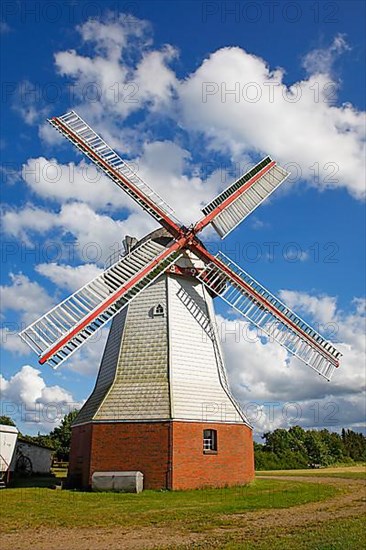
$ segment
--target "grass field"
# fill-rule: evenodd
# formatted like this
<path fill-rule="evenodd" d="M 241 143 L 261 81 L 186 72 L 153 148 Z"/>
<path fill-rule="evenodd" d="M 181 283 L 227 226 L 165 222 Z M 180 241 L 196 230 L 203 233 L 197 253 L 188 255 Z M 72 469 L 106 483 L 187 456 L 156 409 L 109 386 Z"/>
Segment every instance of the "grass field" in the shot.
<path fill-rule="evenodd" d="M 323 500 L 336 494 L 338 489 L 331 486 L 308 483 L 304 484 L 294 481 L 258 480 L 250 486 L 229 488 L 171 492 L 165 491 L 145 491 L 139 495 L 127 494 L 98 493 L 52 490 L 44 487 L 36 488 L 29 487 L 9 489 L 1 493 L 2 506 L 5 511 L 1 523 L 1 529 L 5 531 L 29 528 L 36 528 L 54 526 L 82 527 L 95 526 L 145 526 L 171 523 L 184 524 L 185 528 L 193 531 L 209 529 L 213 525 L 226 524 L 230 519 L 221 520 L 217 518 L 223 515 L 237 514 L 253 510 L 281 508 Z"/>
<path fill-rule="evenodd" d="M 315 469 L 283 470 L 275 470 L 257 471 L 256 476 L 292 476 L 290 477 L 299 476 L 304 476 L 316 478 L 317 477 L 335 477 L 349 479 L 366 479 L 366 464 L 355 466 L 340 467 L 328 468 Z"/>
<path fill-rule="evenodd" d="M 365 546 L 365 526 L 364 518 L 361 517 L 357 518 L 349 518 L 341 520 L 330 521 L 325 524 L 318 523 L 314 525 L 309 524 L 300 528 L 298 527 L 290 529 L 286 528 L 281 528 L 281 524 L 276 527 L 276 532 L 265 535 L 261 532 L 258 536 L 252 535 L 250 540 L 244 540 L 236 533 L 231 536 L 221 537 L 216 540 L 212 540 L 206 545 L 199 544 L 195 547 L 200 549 L 214 547 L 229 550 L 269 550 L 362 550 Z M 188 547 L 184 545 L 174 547 L 178 550 L 182 550 Z M 194 544 L 188 548 L 195 548 Z"/>
<path fill-rule="evenodd" d="M 92 493 L 49 489 L 46 485 L 57 483 L 57 478 L 35 478 L 24 485 L 38 483 L 40 487 L 22 486 L 0 491 L 1 509 L 1 533 L 0 545 L 2 549 L 73 550 L 116 548 L 202 549 L 223 548 L 230 550 L 255 548 L 277 550 L 284 549 L 347 550 L 363 548 L 365 535 L 362 515 L 365 511 L 365 467 L 351 467 L 334 469 L 257 472 L 261 476 L 280 476 L 284 479 L 258 478 L 250 486 L 178 492 L 146 491 L 138 495 L 124 494 Z M 60 480 L 65 472 L 59 471 L 55 473 Z"/>

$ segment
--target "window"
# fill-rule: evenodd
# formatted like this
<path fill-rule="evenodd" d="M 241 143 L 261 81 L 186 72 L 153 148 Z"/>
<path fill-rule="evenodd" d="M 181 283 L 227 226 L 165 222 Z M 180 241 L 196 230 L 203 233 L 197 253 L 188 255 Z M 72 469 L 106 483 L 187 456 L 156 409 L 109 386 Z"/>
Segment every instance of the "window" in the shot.
<path fill-rule="evenodd" d="M 208 429 L 203 431 L 203 452 L 207 454 L 214 453 L 218 452 L 217 451 L 217 430 Z"/>
<path fill-rule="evenodd" d="M 157 304 L 153 309 L 153 316 L 164 316 L 164 308 L 161 304 Z"/>

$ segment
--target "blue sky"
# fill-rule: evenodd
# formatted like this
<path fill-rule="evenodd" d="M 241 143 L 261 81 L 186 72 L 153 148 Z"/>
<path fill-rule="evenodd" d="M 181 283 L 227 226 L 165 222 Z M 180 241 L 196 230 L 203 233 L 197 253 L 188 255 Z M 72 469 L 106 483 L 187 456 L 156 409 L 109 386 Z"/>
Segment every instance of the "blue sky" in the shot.
<path fill-rule="evenodd" d="M 25 350 L 13 336 L 15 328 L 35 318 L 97 273 L 109 248 L 127 233 L 142 236 L 156 226 L 103 177 L 94 182 L 81 176 L 87 165 L 69 144 L 60 141 L 44 119 L 75 108 L 126 158 L 136 163 L 141 174 L 173 206 L 185 223 L 198 219 L 200 207 L 241 174 L 242 168 L 269 154 L 292 171 L 291 179 L 221 244 L 211 232 L 205 235 L 206 242 L 219 246 L 273 292 L 280 295 L 305 318 L 329 331 L 337 325 L 336 339 L 345 355 L 343 365 L 331 384 L 320 382 L 313 372 L 288 359 L 278 347 L 242 341 L 224 345 L 232 388 L 241 402 L 299 402 L 303 408 L 302 425 L 312 426 L 310 409 L 315 401 L 320 408 L 334 402 L 338 408 L 337 424 L 362 429 L 364 420 L 364 361 L 365 229 L 363 152 L 365 121 L 364 30 L 365 6 L 363 2 L 279 2 L 274 4 L 234 2 L 2 2 L 1 42 L 2 90 L 2 134 L 1 138 L 3 239 L 2 254 L 2 378 L 4 403 L 23 414 L 22 427 L 27 432 L 45 431 L 50 425 L 44 418 L 48 403 L 82 402 L 92 390 L 103 342 L 92 343 L 57 372 L 38 366 L 36 357 Z M 271 424 L 264 414 L 256 430 L 287 424 L 282 414 Z M 235 322 L 218 299 L 215 306 L 220 318 Z M 23 416 L 35 404 L 40 415 L 38 424 Z M 93 251 L 102 251 L 95 263 Z"/>

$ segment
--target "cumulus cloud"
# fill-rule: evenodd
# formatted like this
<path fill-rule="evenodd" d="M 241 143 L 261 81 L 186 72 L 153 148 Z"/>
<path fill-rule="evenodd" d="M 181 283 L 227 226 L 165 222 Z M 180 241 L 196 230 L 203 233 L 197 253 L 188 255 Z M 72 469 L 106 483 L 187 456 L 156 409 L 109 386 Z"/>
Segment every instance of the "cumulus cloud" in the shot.
<path fill-rule="evenodd" d="M 200 210 L 226 183 L 224 174 L 218 169 L 208 176 L 204 173 L 198 176 L 198 168 L 193 164 L 190 152 L 170 140 L 149 142 L 145 144 L 140 156 L 132 160 L 131 166 L 137 169 L 139 175 L 173 207 L 185 223 L 191 223 L 203 215 Z M 29 187 L 37 196 L 63 204 L 77 201 L 97 210 L 121 211 L 121 209 L 147 217 L 138 204 L 134 201 L 111 180 L 88 162 L 62 164 L 53 159 L 39 158 L 30 158 L 22 167 L 22 177 Z"/>
<path fill-rule="evenodd" d="M 194 166 L 191 162 L 191 157 L 189 152 L 176 144 L 168 140 L 146 143 L 142 154 L 137 160 L 142 178 L 150 184 L 175 210 L 176 214 L 183 223 L 190 224 L 202 217 L 201 208 L 212 198 L 217 195 L 223 184 L 223 175 L 218 169 L 207 177 L 194 174 Z"/>
<path fill-rule="evenodd" d="M 53 262 L 51 263 L 45 263 L 37 265 L 35 269 L 40 274 L 51 280 L 54 284 L 71 292 L 75 291 L 102 273 L 102 269 L 98 268 L 95 264 L 84 264 L 77 266 L 64 265 Z"/>
<path fill-rule="evenodd" d="M 20 209 L 3 208 L 3 225 L 6 233 L 32 244 L 32 234 L 43 234 L 56 229 L 64 235 L 69 234 L 74 235 L 80 251 L 90 243 L 96 243 L 102 251 L 101 260 L 111 253 L 111 248 L 128 233 L 140 237 L 157 227 L 156 223 L 131 199 L 108 178 L 96 172 L 95 168 L 83 160 L 78 164 L 59 164 L 57 160 L 40 157 L 36 159 L 29 159 L 22 169 L 22 175 L 28 186 L 37 197 L 62 204 L 59 211 L 37 207 L 31 203 Z M 139 175 L 153 187 L 175 210 L 176 216 L 185 224 L 191 224 L 202 216 L 201 208 L 227 184 L 226 177 L 221 170 L 216 170 L 207 175 L 194 164 L 188 151 L 173 142 L 167 140 L 146 143 L 140 156 L 132 160 L 131 165 L 139 167 Z M 105 210 L 114 211 L 115 218 L 120 214 L 123 220 L 114 220 Z"/>
<path fill-rule="evenodd" d="M 19 323 L 11 322 L 0 328 L 0 335 L 1 347 L 5 350 L 11 353 L 18 355 L 28 355 L 31 349 L 22 341 L 18 335 L 19 329 Z"/>
<path fill-rule="evenodd" d="M 268 153 L 284 165 L 288 165 L 295 179 L 302 179 L 322 189 L 345 187 L 356 199 L 364 198 L 365 190 L 360 174 L 364 174 L 364 165 L 365 115 L 349 104 L 337 106 L 334 98 L 338 85 L 328 74 L 318 73 L 298 82 L 288 85 L 284 83 L 284 69 L 271 69 L 264 60 L 237 47 L 227 47 L 210 54 L 197 69 L 182 82 L 178 90 L 181 122 L 187 130 L 199 132 L 205 136 L 213 149 L 226 152 L 236 158 L 249 151 Z M 329 97 L 329 91 L 333 91 L 333 101 Z"/>
<path fill-rule="evenodd" d="M 48 386 L 42 376 L 40 371 L 29 365 L 23 365 L 21 369 L 8 379 L 0 375 L 0 383 L 3 405 L 4 414 L 11 414 L 16 420 L 29 425 L 35 424 L 41 429 L 49 431 L 59 424 L 65 414 L 76 408 L 80 408 L 82 403 L 75 400 L 70 392 L 58 385 Z"/>
<path fill-rule="evenodd" d="M 336 338 L 337 342 L 336 346 L 343 355 L 340 368 L 334 374 L 330 384 L 315 373 L 295 357 L 291 356 L 278 344 L 259 337 L 258 332 L 246 322 L 218 317 L 218 325 L 224 351 L 230 384 L 234 393 L 240 402 L 249 407 L 248 412 L 257 431 L 260 432 L 296 422 L 308 427 L 325 425 L 329 413 L 329 427 L 332 419 L 338 420 L 334 426 L 362 426 L 364 421 L 365 391 L 365 374 L 364 367 L 365 345 L 365 313 L 361 309 L 362 299 L 356 299 L 350 312 L 346 314 L 337 307 L 336 299 L 332 297 L 307 295 L 303 292 L 283 291 L 280 296 L 290 298 L 286 302 L 296 310 L 301 311 L 312 319 L 314 323 L 333 323 L 337 329 Z M 289 414 L 283 414 L 283 405 L 289 402 L 296 402 Z M 296 407 L 302 415 L 295 419 Z M 256 404 L 251 409 L 250 403 Z M 276 417 L 272 416 L 276 409 Z"/>
<path fill-rule="evenodd" d="M 333 41 L 329 47 L 316 49 L 309 52 L 304 56 L 303 65 L 309 74 L 331 74 L 334 62 L 341 54 L 351 49 L 346 40 L 345 35 L 339 34 L 335 36 Z"/>
<path fill-rule="evenodd" d="M 50 111 L 50 107 L 45 104 L 39 84 L 34 84 L 27 80 L 23 80 L 18 86 L 14 97 L 12 106 L 14 111 L 18 113 L 25 123 L 30 126 L 37 124 L 44 120 L 48 115 Z"/>
<path fill-rule="evenodd" d="M 60 203 L 79 201 L 88 204 L 94 208 L 108 208 L 113 210 L 124 207 L 134 210 L 138 207 L 112 180 L 84 160 L 77 164 L 71 162 L 67 164 L 58 163 L 56 159 L 47 159 L 43 157 L 29 159 L 23 166 L 21 175 L 32 191 L 42 198 L 54 200 Z"/>
<path fill-rule="evenodd" d="M 34 234 L 44 234 L 54 230 L 58 232 L 56 242 L 60 244 L 60 237 L 71 234 L 75 239 L 75 249 L 80 258 L 86 261 L 96 261 L 102 264 L 109 255 L 114 252 L 125 235 L 132 234 L 140 238 L 156 227 L 156 223 L 149 217 L 134 213 L 124 220 L 116 220 L 105 214 L 99 214 L 85 203 L 68 203 L 63 205 L 58 212 L 39 208 L 32 204 L 20 209 L 6 209 L 3 215 L 3 226 L 6 233 L 14 237 L 19 238 L 27 242 L 31 242 L 30 237 Z"/>
<path fill-rule="evenodd" d="M 90 116 L 97 119 L 114 113 L 123 118 L 147 104 L 154 108 L 165 105 L 169 102 L 176 82 L 176 76 L 168 65 L 176 55 L 176 49 L 169 45 L 164 46 L 159 50 L 152 50 L 150 25 L 146 22 L 121 13 L 118 18 L 109 16 L 102 20 L 90 20 L 77 28 L 81 36 L 83 44 L 89 44 L 94 49 L 93 54 L 88 56 L 78 53 L 75 49 L 57 52 L 55 56 L 55 63 L 58 71 L 61 75 L 73 78 L 76 86 L 75 90 L 83 100 L 93 89 L 97 96 L 99 106 L 95 101 L 91 103 Z"/>
<path fill-rule="evenodd" d="M 292 309 L 296 309 L 310 314 L 314 318 L 323 323 L 329 323 L 333 321 L 335 315 L 337 303 L 335 297 L 325 296 L 313 296 L 303 292 L 284 290 L 280 290 L 280 298 Z"/>
<path fill-rule="evenodd" d="M 27 244 L 31 243 L 28 237 L 29 231 L 45 234 L 53 227 L 54 213 L 30 204 L 20 209 L 8 207 L 4 207 L 2 214 L 3 229 L 6 234 L 22 240 Z"/>
<path fill-rule="evenodd" d="M 20 314 L 22 323 L 28 324 L 37 319 L 39 316 L 52 307 L 53 303 L 53 299 L 48 294 L 41 285 L 36 282 L 32 281 L 25 275 L 21 273 L 16 274 L 10 273 L 11 284 L 0 286 L 0 298 L 3 311 L 10 310 L 16 311 Z"/>
<path fill-rule="evenodd" d="M 357 200 L 365 197 L 365 191 L 360 174 L 364 173 L 365 114 L 348 103 L 337 105 L 337 92 L 341 84 L 332 74 L 331 68 L 336 58 L 349 49 L 344 35 L 337 35 L 329 47 L 313 50 L 304 56 L 303 64 L 308 73 L 307 78 L 288 84 L 284 82 L 285 68 L 270 67 L 265 60 L 238 47 L 226 47 L 209 54 L 195 70 L 180 80 L 171 66 L 178 53 L 173 45 L 166 45 L 158 50 L 153 47 L 150 27 L 145 21 L 126 22 L 122 14 L 119 18 L 89 21 L 78 27 L 81 37 L 80 50 L 86 45 L 92 46 L 92 54 L 84 55 L 75 50 L 57 52 L 55 56 L 56 68 L 61 75 L 71 78 L 79 92 L 78 107 L 114 145 L 121 146 L 119 134 L 125 131 L 121 123 L 133 112 L 143 109 L 147 126 L 153 115 L 172 119 L 180 128 L 198 136 L 209 154 L 212 149 L 227 155 L 234 162 L 248 156 L 270 154 L 293 170 L 293 181 L 302 179 L 319 188 L 346 188 Z M 87 101 L 82 91 L 92 83 L 99 90 L 98 101 Z M 147 130 L 140 125 L 137 132 Z M 134 54 L 126 55 L 130 49 Z"/>

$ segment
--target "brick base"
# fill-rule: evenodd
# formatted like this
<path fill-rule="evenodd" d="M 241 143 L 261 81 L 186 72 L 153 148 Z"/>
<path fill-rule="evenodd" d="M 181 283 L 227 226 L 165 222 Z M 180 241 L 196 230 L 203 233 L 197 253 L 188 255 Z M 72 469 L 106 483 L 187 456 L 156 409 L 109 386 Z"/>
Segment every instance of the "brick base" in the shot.
<path fill-rule="evenodd" d="M 188 489 L 209 486 L 219 487 L 244 484 L 254 480 L 254 453 L 252 435 L 252 430 L 243 424 L 173 422 L 173 466 L 172 489 Z M 203 454 L 203 429 L 213 429 L 217 431 L 217 454 Z"/>
<path fill-rule="evenodd" d="M 72 429 L 72 435 L 69 470 L 69 481 L 71 486 L 90 488 L 92 472 L 99 471 L 119 471 L 138 470 L 144 474 L 144 489 L 190 489 L 208 486 L 219 486 L 246 484 L 254 478 L 254 457 L 252 435 L 251 429 L 242 424 L 226 424 L 220 423 L 167 421 L 152 423 L 96 423 L 77 426 Z M 217 430 L 218 450 L 215 454 L 203 454 L 203 429 L 213 429 Z"/>

